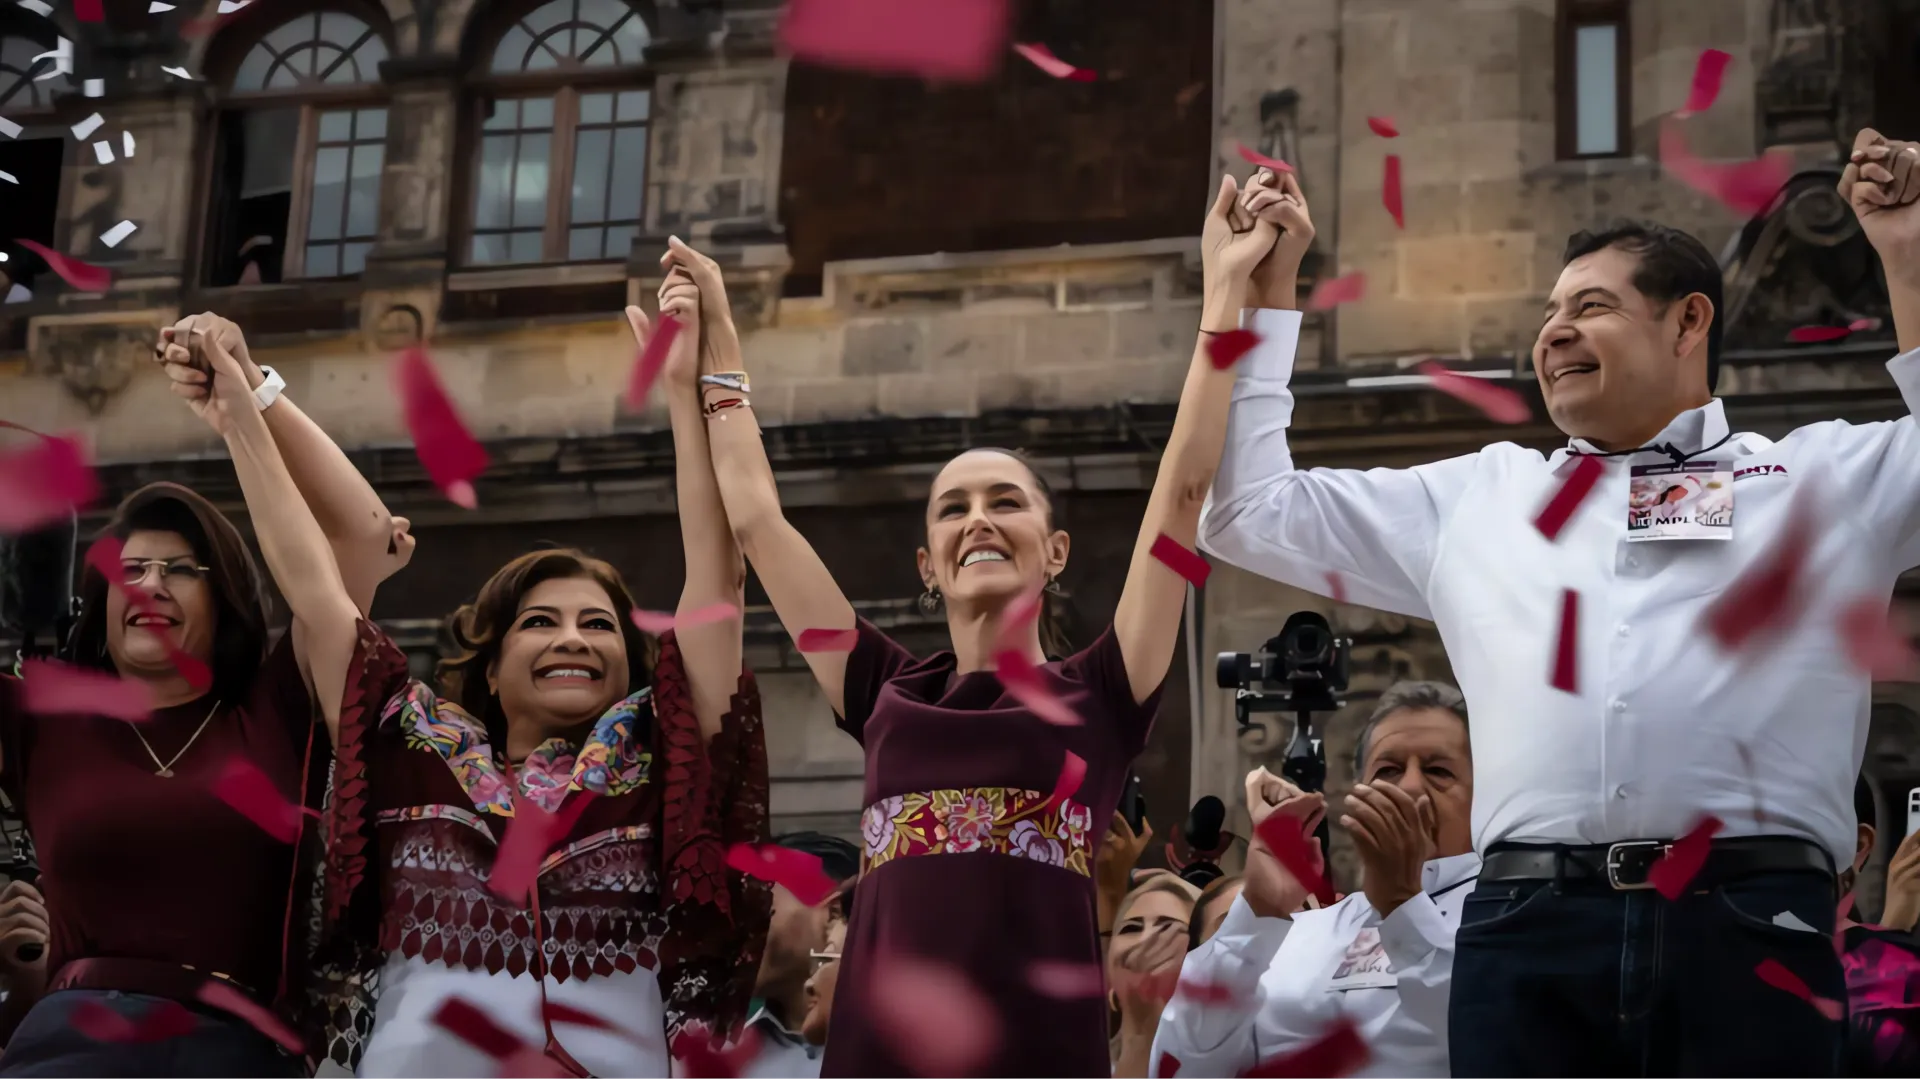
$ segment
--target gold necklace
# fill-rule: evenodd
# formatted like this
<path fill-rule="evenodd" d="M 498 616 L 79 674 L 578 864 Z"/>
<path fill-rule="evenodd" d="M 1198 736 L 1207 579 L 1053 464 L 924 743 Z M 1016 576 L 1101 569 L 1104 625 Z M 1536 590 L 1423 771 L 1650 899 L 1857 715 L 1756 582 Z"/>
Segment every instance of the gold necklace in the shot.
<path fill-rule="evenodd" d="M 191 747 L 208 725 L 222 703 L 217 700 L 212 708 L 183 747 L 169 760 L 163 763 L 151 745 L 134 723 L 129 725 L 157 767 L 155 775 L 162 777 L 173 777 L 172 766 L 179 761 Z"/>

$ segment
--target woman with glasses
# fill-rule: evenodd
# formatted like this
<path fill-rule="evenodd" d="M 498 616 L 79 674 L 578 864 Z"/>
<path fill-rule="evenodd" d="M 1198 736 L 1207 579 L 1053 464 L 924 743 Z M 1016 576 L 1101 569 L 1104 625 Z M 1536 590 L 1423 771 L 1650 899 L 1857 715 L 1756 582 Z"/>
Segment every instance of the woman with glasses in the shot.
<path fill-rule="evenodd" d="M 0 1057 L 0 1076 L 99 1075 L 192 1076 L 299 1076 L 306 1066 L 242 1019 L 199 1001 L 209 983 L 269 1008 L 289 1002 L 289 897 L 295 888 L 296 844 L 270 833 L 215 793 L 230 771 L 253 775 L 280 800 L 317 805 L 328 740 L 314 729 L 315 701 L 332 718 L 346 697 L 356 611 L 351 601 L 319 602 L 307 582 L 348 577 L 367 583 L 405 562 L 412 543 L 330 440 L 285 400 L 264 406 L 243 383 L 248 423 L 219 419 L 251 505 L 275 482 L 292 494 L 307 531 L 295 542 L 254 515 L 268 566 L 294 614 L 294 628 L 271 647 L 266 583 L 236 528 L 207 500 L 178 484 L 151 484 L 126 497 L 110 519 L 80 581 L 81 612 L 68 644 L 71 663 L 120 676 L 147 698 L 153 712 L 138 724 L 104 716 L 31 714 L 21 679 L 0 679 L 0 782 L 23 813 L 37 851 L 48 914 L 48 993 L 27 1013 Z M 134 1039 L 95 1038 L 117 1027 L 141 1033 Z M 334 635 L 334 648 L 308 648 L 323 631 Z M 214 407 L 200 399 L 195 410 L 212 419 Z M 207 317 L 204 328 L 238 335 Z M 301 840 L 313 832 L 301 814 Z M 303 480 L 296 494 L 288 467 Z"/>

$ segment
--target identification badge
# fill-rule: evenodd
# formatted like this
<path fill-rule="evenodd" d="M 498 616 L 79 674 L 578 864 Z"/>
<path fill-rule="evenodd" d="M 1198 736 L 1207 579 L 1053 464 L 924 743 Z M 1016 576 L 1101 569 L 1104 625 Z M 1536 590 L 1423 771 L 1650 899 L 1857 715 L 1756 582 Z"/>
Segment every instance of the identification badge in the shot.
<path fill-rule="evenodd" d="M 1631 542 L 1688 539 L 1731 540 L 1734 507 L 1731 464 L 1712 461 L 1696 461 L 1678 464 L 1633 466 L 1630 471 L 1627 540 Z"/>
<path fill-rule="evenodd" d="M 1377 927 L 1367 927 L 1359 931 L 1334 972 L 1329 985 L 1331 989 L 1340 991 L 1369 988 L 1394 988 L 1397 983 Z"/>

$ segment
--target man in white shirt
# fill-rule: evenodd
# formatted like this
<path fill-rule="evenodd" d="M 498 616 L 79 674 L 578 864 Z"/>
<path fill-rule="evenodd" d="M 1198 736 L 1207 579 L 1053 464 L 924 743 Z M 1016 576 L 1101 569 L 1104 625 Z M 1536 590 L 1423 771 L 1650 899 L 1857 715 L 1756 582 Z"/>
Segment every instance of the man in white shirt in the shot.
<path fill-rule="evenodd" d="M 1549 412 L 1571 442 L 1549 456 L 1508 443 L 1414 469 L 1296 470 L 1286 444 L 1297 311 L 1252 310 L 1243 321 L 1263 339 L 1238 365 L 1227 446 L 1201 530 L 1202 547 L 1245 569 L 1318 593 L 1337 580 L 1353 602 L 1434 620 L 1475 714 L 1473 838 L 1484 865 L 1458 930 L 1450 1022 L 1453 1072 L 1465 1076 L 1714 1073 L 1833 1075 L 1839 1064 L 1843 1025 L 1753 974 L 1763 959 L 1783 964 L 1822 998 L 1846 997 L 1834 950 L 1834 872 L 1854 851 L 1851 791 L 1868 731 L 1869 677 L 1853 667 L 1836 629 L 1841 609 L 1864 598 L 1885 606 L 1897 575 L 1920 561 L 1920 430 L 1912 417 L 1876 424 L 1812 423 L 1780 441 L 1732 431 L 1710 390 L 1719 355 L 1721 272 L 1696 239 L 1653 225 L 1576 235 L 1531 356 Z M 1920 150 L 1863 131 L 1840 187 L 1885 266 L 1903 354 L 1888 365 L 1911 409 L 1920 391 Z M 1700 626 L 1710 604 L 1812 521 L 1793 617 L 1743 653 L 1729 654 Z M 1730 492 L 1730 513 L 1629 530 L 1630 487 L 1672 483 L 1676 463 Z M 1649 868 L 1707 814 L 1725 823 L 1690 887 L 1674 902 L 1650 890 Z M 1598 483 L 1554 539 L 1533 522 L 1584 456 L 1601 463 Z M 1249 186 L 1247 210 L 1269 216 L 1290 195 L 1270 180 Z"/>
<path fill-rule="evenodd" d="M 1465 704 L 1457 689 L 1437 682 L 1405 682 L 1387 689 L 1361 732 L 1356 757 L 1357 784 L 1341 823 L 1352 833 L 1365 867 L 1365 889 L 1323 910 L 1299 910 L 1306 891 L 1255 838 L 1249 854 L 1246 886 L 1215 936 L 1185 958 L 1181 981 L 1217 989 L 1204 1000 L 1176 994 L 1163 1014 L 1151 1056 L 1154 1076 L 1217 1077 L 1242 1075 L 1255 1064 L 1308 1047 L 1342 1016 L 1356 1024 L 1371 1047 L 1371 1060 L 1360 1076 L 1448 1077 L 1447 1007 L 1454 934 L 1480 862 L 1471 849 L 1470 820 L 1473 780 Z M 1248 777 L 1248 796 L 1256 824 L 1275 813 L 1298 815 L 1306 832 L 1315 827 L 1323 801 L 1259 770 Z"/>
<path fill-rule="evenodd" d="M 759 1052 L 741 1071 L 742 1078 L 802 1078 L 819 1077 L 823 1047 L 810 1043 L 801 1032 L 808 1009 L 806 985 L 813 970 L 813 957 L 826 947 L 832 900 L 809 908 L 782 885 L 773 885 L 773 909 L 747 1027 L 759 1037 Z M 858 875 L 859 850 L 848 840 L 815 832 L 797 832 L 774 838 L 774 844 L 820 858 L 823 872 L 839 884 Z"/>

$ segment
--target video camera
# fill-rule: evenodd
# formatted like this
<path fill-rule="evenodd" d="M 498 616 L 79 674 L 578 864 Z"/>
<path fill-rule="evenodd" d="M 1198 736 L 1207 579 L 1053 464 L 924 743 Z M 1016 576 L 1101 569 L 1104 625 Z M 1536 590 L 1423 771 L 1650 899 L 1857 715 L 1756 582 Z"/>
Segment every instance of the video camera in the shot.
<path fill-rule="evenodd" d="M 1348 689 L 1351 640 L 1337 636 L 1327 619 L 1316 612 L 1300 611 L 1289 617 L 1279 634 L 1265 642 L 1257 653 L 1220 653 L 1217 658 L 1216 677 L 1219 688 L 1235 690 L 1235 718 L 1242 731 L 1254 726 L 1252 714 L 1266 712 L 1293 712 L 1296 718 L 1281 774 L 1305 792 L 1323 791 L 1327 772 L 1323 739 L 1313 732 L 1312 713 L 1334 711 L 1345 705 L 1340 696 Z M 1319 833 L 1325 842 L 1327 826 L 1323 820 Z"/>

